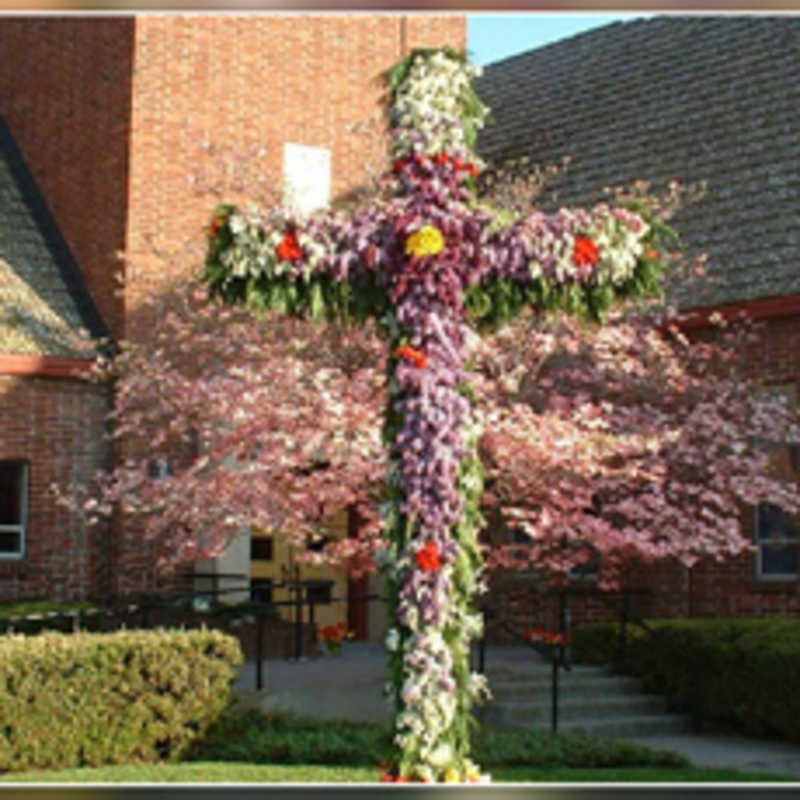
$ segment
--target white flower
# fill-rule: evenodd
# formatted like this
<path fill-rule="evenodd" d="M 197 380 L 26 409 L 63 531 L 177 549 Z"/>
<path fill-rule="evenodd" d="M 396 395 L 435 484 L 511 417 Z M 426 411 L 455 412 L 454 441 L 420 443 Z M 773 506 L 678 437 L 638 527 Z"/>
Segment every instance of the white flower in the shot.
<path fill-rule="evenodd" d="M 427 759 L 430 764 L 436 767 L 443 767 L 451 762 L 453 758 L 453 754 L 451 746 L 447 743 L 443 743 L 430 752 Z"/>
<path fill-rule="evenodd" d="M 235 213 L 230 215 L 228 222 L 229 229 L 234 236 L 242 233 L 246 229 L 247 225 L 244 219 L 240 214 Z"/>
<path fill-rule="evenodd" d="M 408 680 L 404 683 L 401 695 L 404 703 L 409 706 L 415 704 L 421 699 L 422 693 L 419 685 Z"/>
<path fill-rule="evenodd" d="M 388 629 L 385 639 L 385 646 L 388 651 L 393 652 L 397 650 L 399 646 L 400 639 L 398 630 L 395 628 Z"/>

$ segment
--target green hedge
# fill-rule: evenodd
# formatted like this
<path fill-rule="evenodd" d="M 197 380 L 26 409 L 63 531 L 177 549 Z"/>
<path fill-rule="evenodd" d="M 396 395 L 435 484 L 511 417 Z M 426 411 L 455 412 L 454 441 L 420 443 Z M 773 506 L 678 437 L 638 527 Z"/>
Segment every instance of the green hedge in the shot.
<path fill-rule="evenodd" d="M 376 765 L 391 758 L 393 732 L 387 724 L 305 718 L 282 712 L 260 712 L 256 710 L 230 708 L 189 751 L 187 760 L 214 762 L 224 761 L 257 764 L 325 764 Z M 531 765 L 543 767 L 601 767 L 648 766 L 681 767 L 689 763 L 685 757 L 671 753 L 653 750 L 631 742 L 589 737 L 579 733 L 563 733 L 555 735 L 540 729 L 502 730 L 487 726 L 482 726 L 472 733 L 472 753 L 478 763 L 485 767 Z"/>
<path fill-rule="evenodd" d="M 238 640 L 215 631 L 158 631 L 125 631 L 109 634 L 79 633 L 75 634 L 45 633 L 37 636 L 9 635 L 0 637 L 0 770 L 15 771 L 38 768 L 64 768 L 141 761 L 178 760 L 192 742 L 214 722 L 230 702 L 231 684 L 242 658 Z"/>
<path fill-rule="evenodd" d="M 642 678 L 645 690 L 665 694 L 672 709 L 689 711 L 698 727 L 706 725 L 728 729 L 744 735 L 776 737 L 800 743 L 800 619 L 779 617 L 775 618 L 664 620 L 647 621 L 654 634 L 647 634 L 636 626 L 629 627 L 626 651 L 626 671 Z M 603 624 L 582 626 L 573 631 L 573 659 L 585 663 L 611 663 L 617 643 L 617 625 Z"/>

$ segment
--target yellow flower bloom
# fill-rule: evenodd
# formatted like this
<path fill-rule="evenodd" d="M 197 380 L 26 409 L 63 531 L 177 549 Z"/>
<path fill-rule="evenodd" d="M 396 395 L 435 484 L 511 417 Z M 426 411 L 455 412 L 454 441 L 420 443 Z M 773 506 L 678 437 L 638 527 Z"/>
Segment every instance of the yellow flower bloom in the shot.
<path fill-rule="evenodd" d="M 458 772 L 454 767 L 449 767 L 445 773 L 444 778 L 444 783 L 460 783 L 460 778 Z"/>
<path fill-rule="evenodd" d="M 425 225 L 406 239 L 405 251 L 406 255 L 412 255 L 418 257 L 437 254 L 444 248 L 445 244 L 444 239 L 440 230 L 433 226 Z"/>

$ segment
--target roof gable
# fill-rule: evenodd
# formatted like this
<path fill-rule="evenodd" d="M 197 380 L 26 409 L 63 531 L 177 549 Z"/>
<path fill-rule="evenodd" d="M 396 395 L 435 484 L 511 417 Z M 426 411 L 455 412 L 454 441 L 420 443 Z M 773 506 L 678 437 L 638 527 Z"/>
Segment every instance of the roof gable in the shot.
<path fill-rule="evenodd" d="M 683 307 L 715 305 L 800 292 L 800 215 L 800 171 L 798 161 L 800 135 L 800 18 L 785 16 L 662 16 L 606 26 L 487 66 L 477 84 L 478 93 L 492 109 L 493 121 L 479 137 L 479 152 L 491 162 L 528 154 L 536 164 L 558 163 L 565 154 L 572 156 L 570 166 L 549 187 L 556 195 L 552 206 L 594 202 L 603 197 L 603 188 L 647 179 L 658 189 L 674 178 L 683 183 L 705 180 L 709 190 L 703 201 L 681 210 L 672 222 L 683 238 L 687 256 L 707 251 L 711 283 L 692 290 L 691 298 L 677 288 L 673 294 Z"/>
<path fill-rule="evenodd" d="M 76 264 L 4 121 L 0 116 L 0 352 L 14 354 L 47 355 L 80 357 L 93 355 L 92 348 L 80 340 L 79 332 L 82 328 L 94 337 L 107 336 L 108 332 L 95 307 Z"/>

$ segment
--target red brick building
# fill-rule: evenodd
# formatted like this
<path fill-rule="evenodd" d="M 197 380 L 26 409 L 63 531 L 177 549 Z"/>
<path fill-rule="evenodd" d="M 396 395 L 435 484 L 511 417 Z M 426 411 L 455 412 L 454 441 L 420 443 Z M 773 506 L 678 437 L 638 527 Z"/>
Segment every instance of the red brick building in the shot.
<path fill-rule="evenodd" d="M 381 73 L 413 45 L 465 47 L 465 18 L 452 15 L 209 16 L 178 15 L 93 18 L 0 18 L 0 506 L 0 600 L 23 597 L 81 598 L 152 589 L 157 585 L 142 543 L 107 530 L 89 531 L 50 498 L 49 484 L 85 481 L 113 458 L 103 440 L 103 417 L 111 402 L 107 391 L 72 376 L 90 354 L 71 340 L 74 330 L 136 338 L 148 328 L 139 305 L 144 292 L 198 264 L 213 196 L 194 191 L 215 177 L 204 172 L 212 142 L 224 152 L 252 151 L 242 185 L 248 190 L 275 191 L 285 172 L 286 144 L 300 145 L 330 158 L 330 198 L 345 196 L 364 182 L 364 162 L 380 156 L 380 146 L 352 128 L 381 112 Z M 496 120 L 478 143 L 489 160 L 526 154 L 544 165 L 571 153 L 572 165 L 554 186 L 560 204 L 596 201 L 603 187 L 645 178 L 656 184 L 672 178 L 709 181 L 709 196 L 674 220 L 690 250 L 710 253 L 709 271 L 718 279 L 705 296 L 678 297 L 683 306 L 699 308 L 698 320 L 712 308 L 745 308 L 768 323 L 765 348 L 751 359 L 755 375 L 796 394 L 800 380 L 800 268 L 797 261 L 799 180 L 794 143 L 800 106 L 796 70 L 800 23 L 790 18 L 657 18 L 601 28 L 489 66 L 477 87 Z M 797 546 L 787 530 L 753 511 L 753 530 L 760 552 L 722 565 L 701 563 L 689 571 L 666 563 L 645 579 L 659 590 L 643 613 L 682 615 L 793 613 L 799 611 Z M 589 619 L 609 614 L 596 593 L 573 599 L 573 614 Z M 528 586 L 508 596 L 508 611 L 530 608 Z M 789 537 L 776 561 L 762 544 L 777 533 Z M 117 291 L 116 272 L 124 274 L 124 291 Z"/>
<path fill-rule="evenodd" d="M 483 132 L 477 145 L 485 159 L 497 161 L 528 156 L 536 165 L 559 164 L 564 154 L 572 156 L 568 168 L 556 177 L 541 199 L 545 209 L 604 200 L 603 188 L 644 180 L 660 191 L 673 178 L 684 184 L 705 180 L 708 190 L 701 201 L 681 209 L 672 222 L 682 238 L 687 259 L 706 252 L 709 281 L 703 285 L 669 287 L 677 307 L 692 314 L 686 330 L 701 337 L 711 312 L 735 313 L 742 310 L 765 324 L 761 343 L 755 352 L 742 354 L 753 378 L 796 399 L 800 398 L 800 262 L 798 258 L 800 189 L 796 133 L 800 125 L 800 87 L 796 80 L 800 35 L 800 19 L 781 16 L 698 17 L 669 15 L 604 26 L 489 65 L 477 83 L 478 94 L 492 108 L 493 122 Z M 652 596 L 639 595 L 635 608 L 643 615 L 690 616 L 757 615 L 800 612 L 798 523 L 763 508 L 746 510 L 743 521 L 752 533 L 757 552 L 721 563 L 702 561 L 690 570 L 667 563 L 639 575 L 632 583 L 654 590 Z M 596 594 L 576 586 L 571 608 L 576 619 L 606 617 L 610 607 Z M 521 577 L 506 611 L 523 615 L 538 605 L 531 587 Z M 781 461 L 796 475 L 799 467 L 797 447 L 787 447 Z"/>
<path fill-rule="evenodd" d="M 253 152 L 246 177 L 248 194 L 264 176 L 279 184 L 284 168 L 286 142 L 310 148 L 330 159 L 330 198 L 348 194 L 363 184 L 365 160 L 381 157 L 380 145 L 352 128 L 382 112 L 380 74 L 414 46 L 466 47 L 465 17 L 454 15 L 218 15 L 140 16 L 99 18 L 5 18 L 0 21 L 0 198 L 0 497 L 0 600 L 20 597 L 85 598 L 108 592 L 149 590 L 156 586 L 145 547 L 107 532 L 90 535 L 47 495 L 50 483 L 86 480 L 112 457 L 102 440 L 103 418 L 109 399 L 104 390 L 70 376 L 82 353 L 71 350 L 34 318 L 38 314 L 61 334 L 83 327 L 96 334 L 135 338 L 148 328 L 138 309 L 142 293 L 200 263 L 205 224 L 218 197 L 194 192 L 211 145 L 225 152 Z M 124 274 L 124 290 L 118 292 L 117 273 Z M 23 340 L 21 329 L 35 332 Z"/>

